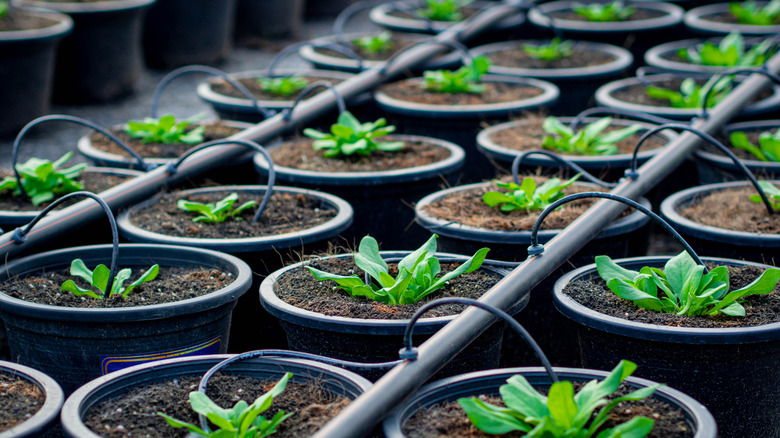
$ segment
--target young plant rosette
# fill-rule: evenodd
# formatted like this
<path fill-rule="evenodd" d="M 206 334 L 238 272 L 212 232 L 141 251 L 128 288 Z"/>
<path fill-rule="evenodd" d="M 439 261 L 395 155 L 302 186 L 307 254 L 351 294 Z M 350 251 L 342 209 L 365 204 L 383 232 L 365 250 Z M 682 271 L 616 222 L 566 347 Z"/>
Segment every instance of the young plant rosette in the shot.
<path fill-rule="evenodd" d="M 700 183 L 709 184 L 733 180 L 744 180 L 744 174 L 731 159 L 720 152 L 700 147 L 695 153 Z M 771 137 L 775 137 L 780 127 L 780 120 L 755 120 L 728 124 L 723 127 L 722 131 L 724 139 L 729 139 L 734 132 L 742 132 L 746 133 L 748 143 L 761 149 L 760 145 L 763 140 L 760 139 L 764 132 L 769 132 Z M 772 157 L 777 157 L 777 161 L 763 160 L 751 153 L 734 147 L 733 141 L 725 142 L 751 172 L 762 178 L 777 179 L 780 175 L 780 153 L 773 154 Z M 751 138 L 755 136 L 759 137 L 758 140 Z"/>

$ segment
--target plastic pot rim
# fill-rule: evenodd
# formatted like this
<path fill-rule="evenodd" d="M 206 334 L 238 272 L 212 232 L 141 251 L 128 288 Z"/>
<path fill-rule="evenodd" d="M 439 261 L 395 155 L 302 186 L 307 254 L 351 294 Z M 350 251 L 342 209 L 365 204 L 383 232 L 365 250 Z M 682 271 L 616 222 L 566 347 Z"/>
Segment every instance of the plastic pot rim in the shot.
<path fill-rule="evenodd" d="M 673 71 L 697 73 L 719 73 L 734 68 L 734 66 L 716 66 L 695 64 L 666 58 L 665 56 L 678 50 L 700 45 L 706 42 L 718 41 L 723 38 L 711 37 L 709 38 L 701 38 L 680 40 L 661 44 L 653 47 L 646 52 L 644 58 L 646 64 L 650 66 Z"/>
<path fill-rule="evenodd" d="M 411 18 L 399 17 L 390 15 L 391 12 L 399 11 L 399 7 L 407 6 L 409 2 L 399 1 L 395 1 L 382 4 L 372 8 L 369 14 L 369 19 L 376 24 L 395 31 L 433 33 L 437 33 L 448 29 L 459 22 L 431 21 L 431 27 L 434 29 L 430 29 L 427 21 L 421 18 Z M 497 23 L 493 29 L 497 31 L 506 30 L 521 26 L 526 20 L 525 12 L 520 12 L 503 19 Z M 495 3 L 487 1 L 475 1 L 468 6 L 483 9 L 496 5 Z"/>
<path fill-rule="evenodd" d="M 637 8 L 662 12 L 665 14 L 658 17 L 640 20 L 629 20 L 618 22 L 590 22 L 582 20 L 555 19 L 555 27 L 562 31 L 568 32 L 622 33 L 658 30 L 676 25 L 682 22 L 684 11 L 680 6 L 664 2 L 650 1 L 644 1 L 632 4 Z M 548 13 L 571 9 L 577 1 L 563 0 L 541 4 L 531 9 L 528 14 L 529 21 L 538 27 L 549 28 L 549 18 Z"/>
<path fill-rule="evenodd" d="M 734 23 L 726 23 L 704 19 L 705 16 L 721 13 L 728 13 L 728 2 L 724 2 L 697 7 L 686 12 L 683 18 L 684 24 L 689 28 L 695 31 L 708 34 L 720 34 L 725 35 L 737 29 L 742 35 L 763 35 L 780 33 L 780 24 L 768 26 L 754 25 Z M 759 1 L 758 4 L 766 4 L 768 1 Z"/>
<path fill-rule="evenodd" d="M 150 6 L 157 0 L 109 0 L 89 2 L 58 1 L 32 0 L 22 0 L 22 5 L 27 5 L 33 7 L 52 10 L 68 14 L 78 15 L 96 13 L 115 12 L 141 8 Z"/>
<path fill-rule="evenodd" d="M 755 121 L 741 122 L 728 124 L 723 127 L 722 132 L 727 135 L 735 131 L 760 131 L 780 128 L 780 120 L 753 120 Z M 731 159 L 719 153 L 714 153 L 704 149 L 700 148 L 695 151 L 696 157 L 709 164 L 718 168 L 732 170 L 736 172 L 740 172 L 737 167 Z M 765 162 L 755 158 L 751 159 L 740 159 L 745 166 L 755 173 L 768 171 L 780 173 L 780 162 Z"/>
<path fill-rule="evenodd" d="M 15 426 L 0 433 L 0 438 L 10 438 L 24 436 L 39 436 L 51 424 L 58 419 L 65 398 L 63 391 L 60 386 L 53 378 L 38 370 L 24 365 L 6 361 L 0 361 L 0 372 L 21 377 L 41 389 L 44 395 L 44 401 L 39 410 L 31 417 Z"/>
<path fill-rule="evenodd" d="M 274 192 L 295 193 L 316 197 L 325 202 L 338 211 L 336 216 L 324 223 L 302 230 L 274 235 L 255 236 L 243 238 L 199 238 L 175 236 L 149 231 L 134 224 L 129 220 L 131 214 L 158 202 L 159 194 L 138 203 L 120 213 L 116 219 L 121 235 L 131 241 L 138 242 L 175 245 L 183 245 L 232 253 L 257 252 L 291 247 L 295 245 L 310 243 L 330 238 L 349 227 L 353 218 L 353 208 L 345 200 L 327 193 L 294 187 L 274 186 Z M 266 192 L 267 185 L 241 185 L 239 186 L 219 186 L 185 190 L 181 193 L 194 194 L 217 192 Z"/>
<path fill-rule="evenodd" d="M 57 12 L 49 10 L 31 10 L 20 8 L 24 13 L 39 17 L 42 17 L 57 22 L 50 26 L 42 28 L 0 32 L 0 46 L 25 42 L 33 40 L 43 40 L 53 38 L 62 38 L 72 31 L 73 27 L 73 19 L 67 15 Z"/>
<path fill-rule="evenodd" d="M 555 282 L 553 293 L 555 307 L 564 315 L 575 322 L 588 328 L 616 335 L 649 341 L 678 344 L 699 345 L 729 345 L 775 341 L 780 339 L 780 322 L 748 327 L 710 328 L 676 327 L 658 325 L 626 320 L 601 313 L 582 305 L 563 293 L 565 286 L 578 277 L 592 273 L 596 274 L 596 267 L 594 263 L 576 269 L 565 274 Z M 656 262 L 661 266 L 672 256 L 645 256 L 639 257 L 616 259 L 615 262 L 621 265 L 629 264 L 638 267 Z M 766 269 L 771 266 L 762 264 L 731 259 L 711 257 L 702 257 L 703 261 L 736 266 L 751 265 Z"/>

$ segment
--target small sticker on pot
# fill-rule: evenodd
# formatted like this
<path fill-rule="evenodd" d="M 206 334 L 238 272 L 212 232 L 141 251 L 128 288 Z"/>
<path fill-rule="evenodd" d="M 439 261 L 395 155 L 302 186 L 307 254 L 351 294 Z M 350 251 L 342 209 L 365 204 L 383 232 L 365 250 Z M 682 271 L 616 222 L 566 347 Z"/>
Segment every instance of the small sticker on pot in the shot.
<path fill-rule="evenodd" d="M 103 375 L 139 364 L 166 359 L 190 356 L 206 355 L 211 354 L 219 354 L 222 341 L 222 335 L 213 339 L 193 345 L 173 350 L 136 355 L 116 356 L 101 356 L 101 369 Z"/>

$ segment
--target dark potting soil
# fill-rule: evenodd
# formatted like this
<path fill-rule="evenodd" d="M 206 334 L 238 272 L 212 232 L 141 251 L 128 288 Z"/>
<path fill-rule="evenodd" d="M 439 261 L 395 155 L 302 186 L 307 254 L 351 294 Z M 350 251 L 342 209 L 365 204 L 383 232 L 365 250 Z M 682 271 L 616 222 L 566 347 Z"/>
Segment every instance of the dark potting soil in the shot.
<path fill-rule="evenodd" d="M 741 327 L 756 326 L 773 323 L 780 321 L 780 286 L 776 287 L 771 294 L 751 296 L 741 302 L 747 314 L 743 317 L 733 317 L 725 315 L 694 317 L 652 311 L 639 308 L 630 301 L 622 299 L 613 293 L 602 279 L 597 276 L 592 281 L 580 280 L 569 283 L 564 289 L 564 293 L 579 303 L 606 315 L 637 322 L 663 326 L 709 328 Z M 735 290 L 745 286 L 760 276 L 763 270 L 754 266 L 729 267 L 729 276 L 730 290 Z M 708 264 L 710 268 L 715 264 Z"/>
<path fill-rule="evenodd" d="M 417 40 L 405 37 L 402 33 L 392 33 L 390 40 L 393 45 L 391 49 L 380 53 L 370 53 L 362 47 L 351 44 L 349 48 L 353 50 L 357 54 L 364 60 L 373 61 L 378 61 L 385 60 L 397 53 L 401 52 L 407 48 L 419 42 L 419 40 Z M 325 48 L 315 48 L 315 51 L 328 56 L 345 59 L 349 59 L 347 56 L 337 51 Z"/>
<path fill-rule="evenodd" d="M 171 144 L 153 143 L 144 143 L 139 139 L 132 138 L 122 129 L 113 128 L 108 131 L 116 136 L 129 147 L 138 153 L 141 157 L 170 158 L 176 158 L 198 145 L 178 143 Z M 203 135 L 204 139 L 203 143 L 228 137 L 241 131 L 242 129 L 225 125 L 221 122 L 213 123 L 202 123 L 205 128 Z M 102 134 L 95 132 L 89 136 L 92 144 L 96 149 L 129 158 L 131 155 L 118 145 Z M 189 131 L 198 127 L 198 125 L 192 125 L 186 129 Z"/>
<path fill-rule="evenodd" d="M 176 206 L 178 200 L 183 199 L 203 203 L 214 203 L 230 195 L 230 190 L 185 196 L 178 192 L 160 194 L 159 202 L 131 214 L 131 223 L 145 230 L 157 233 L 182 237 L 201 238 L 244 238 L 287 233 L 316 226 L 326 222 L 337 215 L 336 211 L 326 207 L 316 198 L 302 194 L 274 192 L 265 210 L 256 224 L 251 223 L 257 208 L 261 203 L 264 192 L 250 194 L 245 192 L 240 192 L 239 199 L 234 206 L 253 200 L 258 204 L 254 207 L 243 211 L 239 216 L 242 220 L 229 219 L 222 223 L 192 222 L 197 215 L 190 212 L 179 210 Z"/>
<path fill-rule="evenodd" d="M 668 14 L 665 12 L 653 9 L 647 9 L 639 7 L 634 4 L 630 5 L 637 9 L 631 16 L 624 20 L 619 21 L 636 21 L 654 19 Z M 554 11 L 547 14 L 555 19 L 578 21 L 588 21 L 587 18 L 578 14 L 571 9 L 566 10 Z"/>
<path fill-rule="evenodd" d="M 48 272 L 40 272 L 22 277 L 9 278 L 0 283 L 0 292 L 12 297 L 36 303 L 64 307 L 95 308 L 110 308 L 144 306 L 180 301 L 201 296 L 223 288 L 232 283 L 235 279 L 231 273 L 226 273 L 214 268 L 194 266 L 188 267 L 170 267 L 160 266 L 159 276 L 150 282 L 141 284 L 131 291 L 126 299 L 119 295 L 102 300 L 86 297 L 76 297 L 72 293 L 61 291 L 61 284 L 72 278 L 80 287 L 90 287 L 85 281 L 69 275 L 67 269 Z M 124 284 L 128 285 L 153 265 L 151 263 L 147 266 L 131 266 L 134 274 Z M 119 266 L 120 270 L 128 266 Z"/>
<path fill-rule="evenodd" d="M 420 409 L 401 426 L 406 438 L 434 438 L 457 437 L 485 438 L 497 436 L 485 433 L 473 426 L 464 411 L 457 402 L 447 402 Z M 658 399 L 650 397 L 643 400 L 621 402 L 611 412 L 606 423 L 600 430 L 610 429 L 635 417 L 639 416 L 654 419 L 654 426 L 647 438 L 685 438 L 694 436 L 692 429 L 686 421 L 682 411 Z M 499 395 L 478 395 L 482 401 L 498 406 L 506 406 Z M 606 398 L 610 400 L 637 390 L 623 383 L 617 391 Z M 518 438 L 526 435 L 522 432 L 512 432 L 500 435 L 503 438 Z M 576 391 L 585 385 L 581 382 L 573 382 Z M 539 388 L 539 393 L 546 394 L 548 388 Z M 599 411 L 597 408 L 591 418 L 595 418 Z"/>
<path fill-rule="evenodd" d="M 121 175 L 116 175 L 94 172 L 84 172 L 78 179 L 83 185 L 83 190 L 95 193 L 99 193 L 109 189 L 131 178 L 131 176 Z M 0 210 L 13 211 L 41 211 L 52 202 L 47 202 L 35 207 L 26 197 L 20 196 L 13 196 L 11 190 L 0 193 Z M 79 197 L 71 201 L 67 201 L 56 208 L 58 210 L 74 204 L 87 198 Z M 3 177 L 12 175 L 11 170 L 2 170 L 0 174 Z"/>
<path fill-rule="evenodd" d="M 426 20 L 426 19 L 417 14 L 416 11 L 408 11 L 390 10 L 387 15 L 400 18 L 420 20 Z M 465 20 L 480 11 L 480 9 L 471 7 L 465 7 L 460 9 L 460 12 Z M 455 23 L 461 21 L 461 20 L 454 22 Z"/>
<path fill-rule="evenodd" d="M 482 270 L 478 270 L 449 281 L 448 285 L 416 303 L 406 305 L 392 306 L 359 297 L 355 298 L 339 288 L 334 281 L 319 282 L 306 268 L 300 267 L 286 272 L 274 285 L 274 293 L 287 303 L 303 309 L 328 315 L 362 319 L 408 319 L 423 305 L 435 299 L 454 296 L 478 299 L 502 278 L 499 274 Z M 343 259 L 311 260 L 308 266 L 339 275 L 357 275 L 362 279 L 365 273 L 355 265 L 352 258 Z M 426 313 L 424 317 L 434 317 L 458 314 L 466 308 L 462 305 L 446 305 L 437 307 Z M 442 275 L 457 268 L 458 264 L 442 263 Z M 397 265 L 388 263 L 390 275 L 397 276 Z"/>
<path fill-rule="evenodd" d="M 382 171 L 422 166 L 441 161 L 450 156 L 450 152 L 445 148 L 429 142 L 405 142 L 404 148 L 395 152 L 376 151 L 368 156 L 355 154 L 333 158 L 323 157 L 322 152 L 313 149 L 314 140 L 307 138 L 298 138 L 285 141 L 279 148 L 273 148 L 269 151 L 275 165 L 305 170 L 324 172 L 363 172 Z M 398 137 L 388 136 L 380 139 L 379 141 L 397 141 Z"/>
<path fill-rule="evenodd" d="M 586 67 L 606 64 L 615 60 L 615 56 L 605 52 L 596 50 L 592 50 L 575 43 L 573 47 L 573 52 L 571 56 L 556 60 L 546 61 L 535 59 L 523 50 L 523 45 L 519 45 L 515 48 L 507 49 L 489 53 L 486 55 L 494 65 L 500 66 L 530 69 L 565 69 Z"/>
<path fill-rule="evenodd" d="M 651 97 L 646 93 L 646 87 L 642 84 L 636 84 L 615 90 L 612 94 L 614 98 L 623 101 L 640 105 L 668 108 L 672 107 L 668 101 L 663 99 L 659 99 Z M 654 87 L 659 87 L 669 89 L 675 91 L 679 91 L 683 79 L 670 79 L 668 80 L 652 81 L 651 84 Z M 769 97 L 773 91 L 764 89 L 753 101 L 754 102 Z M 705 80 L 696 80 L 700 86 L 707 82 Z"/>
<path fill-rule="evenodd" d="M 678 211 L 683 217 L 696 222 L 715 227 L 754 233 L 780 234 L 780 218 L 777 214 L 769 215 L 764 204 L 751 202 L 748 197 L 758 193 L 751 184 L 747 187 L 741 187 L 715 191 L 694 199 L 691 205 Z"/>
<path fill-rule="evenodd" d="M 545 137 L 550 136 L 541 128 L 545 118 L 537 115 L 531 115 L 520 119 L 525 123 L 512 126 L 509 128 L 493 132 L 490 136 L 490 140 L 502 146 L 513 149 L 522 150 L 542 149 L 542 143 Z M 641 136 L 641 132 L 617 143 L 619 154 L 629 154 L 633 152 Z M 654 136 L 644 142 L 641 150 L 652 150 L 663 146 L 667 143 L 658 136 Z M 610 132 L 624 128 L 624 126 L 610 126 L 603 131 Z M 581 129 L 586 125 L 582 123 L 578 129 Z"/>
<path fill-rule="evenodd" d="M 300 95 L 300 91 L 288 96 L 283 96 L 264 91 L 258 82 L 256 78 L 244 78 L 242 79 L 237 79 L 239 83 L 246 87 L 251 94 L 258 100 L 271 101 L 294 101 Z M 220 94 L 232 97 L 246 99 L 242 93 L 225 81 L 220 79 L 216 79 L 211 82 L 213 91 Z M 340 83 L 342 79 L 325 78 L 313 76 L 307 76 L 303 75 L 299 77 L 306 81 L 307 85 L 316 82 L 324 81 L 333 85 Z M 310 97 L 317 94 L 309 94 Z"/>
<path fill-rule="evenodd" d="M 485 89 L 480 93 L 442 93 L 427 91 L 422 88 L 424 82 L 420 82 L 415 79 L 408 79 L 391 83 L 381 86 L 379 90 L 385 92 L 389 97 L 403 101 L 434 105 L 452 105 L 456 106 L 493 104 L 517 101 L 532 98 L 543 94 L 543 90 L 535 87 L 505 82 L 483 82 Z"/>
<path fill-rule="evenodd" d="M 0 372 L 0 432 L 10 429 L 27 420 L 39 411 L 45 400 L 45 395 L 38 386 L 24 379 Z"/>
<path fill-rule="evenodd" d="M 699 16 L 703 20 L 721 23 L 738 24 L 739 22 L 736 17 L 729 12 L 720 12 L 718 13 Z M 775 20 L 775 25 L 780 23 L 780 21 Z"/>
<path fill-rule="evenodd" d="M 201 376 L 186 376 L 156 384 L 136 388 L 115 399 L 104 402 L 93 408 L 87 413 L 85 424 L 94 432 L 105 438 L 182 438 L 187 436 L 187 429 L 174 429 L 157 413 L 162 412 L 174 418 L 199 426 L 198 416 L 189 405 L 189 393 L 197 390 Z M 291 381 L 287 385 L 283 393 L 274 399 L 270 408 L 262 414 L 268 420 L 281 410 L 295 414 L 283 421 L 273 436 L 280 438 L 310 437 L 349 404 L 348 398 L 330 393 L 324 388 Z M 223 408 L 231 408 L 241 399 L 250 404 L 258 397 L 270 390 L 277 381 L 270 379 L 257 379 L 252 377 L 227 375 L 218 373 L 209 382 L 207 393 L 210 399 Z"/>
<path fill-rule="evenodd" d="M 59 23 L 59 21 L 31 15 L 22 10 L 15 9 L 13 14 L 8 14 L 0 20 L 0 32 L 11 31 L 32 30 L 41 29 L 53 26 Z"/>

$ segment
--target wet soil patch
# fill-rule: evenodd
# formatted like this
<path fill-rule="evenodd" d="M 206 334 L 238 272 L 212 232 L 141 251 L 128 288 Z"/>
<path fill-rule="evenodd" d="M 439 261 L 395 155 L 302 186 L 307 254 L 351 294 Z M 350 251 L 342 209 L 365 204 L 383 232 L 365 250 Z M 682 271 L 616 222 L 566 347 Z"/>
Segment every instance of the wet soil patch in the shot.
<path fill-rule="evenodd" d="M 199 424 L 198 416 L 191 408 L 188 400 L 190 391 L 196 391 L 201 376 L 186 376 L 156 384 L 136 388 L 115 399 L 103 402 L 90 410 L 87 414 L 85 424 L 94 432 L 105 438 L 182 438 L 187 436 L 187 429 L 175 429 L 156 413 L 160 412 L 191 424 Z M 333 394 L 320 386 L 289 381 L 283 393 L 274 399 L 270 408 L 262 414 L 268 420 L 281 410 L 295 414 L 283 421 L 273 436 L 281 438 L 310 437 L 349 404 L 348 398 Z M 271 389 L 278 380 L 229 375 L 218 373 L 209 382 L 207 393 L 210 399 L 223 408 L 232 408 L 240 399 L 250 404 L 257 398 Z"/>
<path fill-rule="evenodd" d="M 445 287 L 414 304 L 392 306 L 360 297 L 353 297 L 341 289 L 332 281 L 319 282 L 306 268 L 299 267 L 286 272 L 274 285 L 274 293 L 288 304 L 307 310 L 327 315 L 361 319 L 408 319 L 423 305 L 435 299 L 447 297 L 464 297 L 478 299 L 502 278 L 499 274 L 483 270 L 478 270 L 449 281 Z M 341 259 L 314 259 L 307 265 L 327 272 L 339 275 L 357 275 L 364 279 L 364 272 L 355 265 L 352 257 Z M 434 317 L 458 314 L 466 308 L 462 305 L 446 305 L 437 307 L 426 313 L 424 317 Z M 442 263 L 442 275 L 457 268 L 460 264 Z M 397 267 L 395 263 L 388 263 L 390 275 L 397 277 Z"/>
<path fill-rule="evenodd" d="M 263 90 L 256 78 L 244 78 L 242 79 L 237 79 L 256 99 L 266 101 L 286 101 L 293 102 L 300 94 L 303 89 L 300 91 L 288 96 L 277 95 Z M 244 95 L 234 87 L 223 80 L 216 80 L 211 82 L 213 91 L 217 93 L 232 97 L 246 99 Z M 306 81 L 307 85 L 312 83 L 321 81 L 329 83 L 333 85 L 340 83 L 342 79 L 325 78 L 314 76 L 309 76 L 303 75 L 299 77 Z M 318 93 L 309 95 L 310 97 Z"/>
<path fill-rule="evenodd" d="M 657 18 L 668 15 L 666 12 L 652 9 L 646 9 L 639 7 L 633 5 L 631 6 L 636 8 L 636 11 L 629 17 L 624 20 L 619 20 L 618 22 L 647 20 Z M 572 9 L 554 11 L 546 14 L 556 19 L 588 22 L 587 18 L 578 14 Z M 609 22 L 604 22 L 608 25 Z"/>
<path fill-rule="evenodd" d="M 25 379 L 1 372 L 0 373 L 0 432 L 10 429 L 27 420 L 40 410 L 45 400 L 45 395 L 38 386 Z"/>
<path fill-rule="evenodd" d="M 222 223 L 192 222 L 197 214 L 180 210 L 176 206 L 178 200 L 183 199 L 203 203 L 215 203 L 234 192 L 223 191 L 193 195 L 185 195 L 180 192 L 164 193 L 159 196 L 159 202 L 131 214 L 130 219 L 131 223 L 145 230 L 161 234 L 193 238 L 246 238 L 288 233 L 316 226 L 326 222 L 336 216 L 337 211 L 324 205 L 322 201 L 317 198 L 303 194 L 275 192 L 271 197 L 267 206 L 257 223 L 252 224 L 252 220 L 262 200 L 264 192 L 252 193 L 235 191 L 240 196 L 233 207 L 237 207 L 246 202 L 255 200 L 256 206 L 243 211 L 239 216 L 240 221 L 231 218 Z"/>
<path fill-rule="evenodd" d="M 415 79 L 409 79 L 380 86 L 379 90 L 385 92 L 389 97 L 403 101 L 434 105 L 452 105 L 456 106 L 493 104 L 518 101 L 535 97 L 544 93 L 541 88 L 505 82 L 483 82 L 485 89 L 480 93 L 440 93 L 427 91 L 422 88 L 423 83 Z"/>
<path fill-rule="evenodd" d="M 109 189 L 131 178 L 131 176 L 121 175 L 116 175 L 94 172 L 84 172 L 78 179 L 83 185 L 83 190 L 95 193 L 99 193 Z M 20 196 L 13 196 L 11 190 L 0 193 L 0 210 L 13 211 L 29 211 L 34 212 L 42 210 L 52 202 L 47 202 L 35 207 L 26 197 Z M 58 210 L 74 204 L 85 199 L 83 196 L 70 201 L 66 201 L 55 209 Z M 10 170 L 0 171 L 0 176 L 5 177 L 13 174 Z"/>
<path fill-rule="evenodd" d="M 684 217 L 695 222 L 715 227 L 753 233 L 780 234 L 780 215 L 775 214 L 770 216 L 764 204 L 750 201 L 749 197 L 758 193 L 751 184 L 750 186 L 714 191 L 702 196 L 697 196 L 688 207 L 679 210 L 678 213 Z"/>
<path fill-rule="evenodd" d="M 645 85 L 641 84 L 636 84 L 615 90 L 611 95 L 616 99 L 623 101 L 640 105 L 668 108 L 671 108 L 670 102 L 666 100 L 651 97 L 647 94 Z M 654 87 L 664 88 L 679 92 L 680 86 L 683 79 L 672 79 L 668 80 L 652 81 L 651 84 Z M 752 102 L 764 99 L 772 95 L 772 90 L 764 89 Z M 706 83 L 706 80 L 696 80 L 700 86 Z M 700 110 L 698 108 L 691 110 Z"/>
<path fill-rule="evenodd" d="M 16 9 L 13 15 L 7 15 L 0 20 L 0 32 L 11 31 L 34 30 L 41 29 L 57 25 L 59 21 L 31 15 L 20 9 Z"/>
<path fill-rule="evenodd" d="M 719 328 L 760 326 L 780 321 L 780 287 L 776 287 L 771 294 L 751 296 L 741 302 L 747 314 L 743 317 L 734 317 L 725 315 L 692 317 L 681 315 L 656 312 L 639 308 L 631 302 L 617 296 L 609 289 L 604 281 L 596 275 L 592 280 L 577 280 L 570 283 L 565 287 L 563 292 L 582 305 L 603 314 L 627 320 L 648 324 L 674 327 Z M 729 267 L 729 290 L 735 290 L 745 286 L 760 276 L 763 270 L 754 266 Z M 706 264 L 711 268 L 717 265 Z"/>
<path fill-rule="evenodd" d="M 605 52 L 596 50 L 591 50 L 575 43 L 573 47 L 573 52 L 571 56 L 565 58 L 548 61 L 539 60 L 532 57 L 522 49 L 523 45 L 519 45 L 515 48 L 497 51 L 486 54 L 492 63 L 497 66 L 515 67 L 529 69 L 563 69 L 578 68 L 601 65 L 609 63 L 617 59 L 615 56 Z M 536 45 L 535 42 L 530 45 Z"/>

